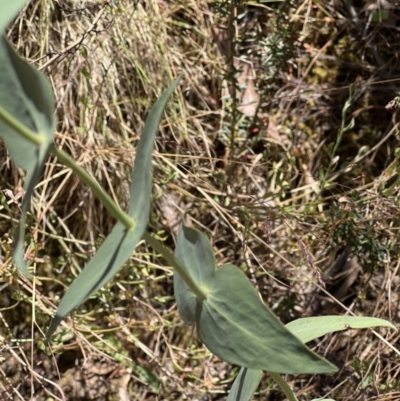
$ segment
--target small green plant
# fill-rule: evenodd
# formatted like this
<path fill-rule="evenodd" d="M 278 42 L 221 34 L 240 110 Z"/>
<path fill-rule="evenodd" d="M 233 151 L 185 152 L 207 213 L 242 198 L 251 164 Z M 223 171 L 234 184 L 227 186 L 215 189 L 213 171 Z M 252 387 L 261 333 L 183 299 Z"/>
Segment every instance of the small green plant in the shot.
<path fill-rule="evenodd" d="M 228 396 L 228 400 L 243 401 L 251 399 L 259 384 L 262 371 L 267 371 L 280 387 L 290 401 L 296 401 L 294 393 L 280 374 L 306 374 L 329 373 L 337 371 L 335 366 L 309 349 L 305 344 L 314 339 L 335 331 L 380 326 L 395 328 L 392 324 L 382 319 L 347 316 L 330 316 L 299 319 L 284 326 L 263 302 L 242 271 L 234 265 L 226 264 L 217 269 L 212 248 L 207 237 L 199 231 L 186 225 L 184 215 L 178 237 L 174 255 L 157 239 L 147 231 L 151 202 L 151 164 L 154 139 L 167 101 L 179 82 L 180 76 L 176 79 L 153 106 L 147 118 L 138 146 L 131 179 L 129 208 L 127 212 L 122 211 L 93 178 L 68 155 L 53 144 L 56 121 L 54 116 L 53 97 L 48 81 L 39 71 L 19 57 L 4 35 L 0 39 L 0 134 L 15 164 L 27 172 L 21 216 L 14 238 L 14 261 L 21 273 L 30 277 L 29 269 L 24 262 L 24 250 L 26 217 L 34 189 L 49 154 L 53 155 L 62 163 L 73 170 L 118 221 L 111 233 L 102 243 L 96 253 L 65 293 L 47 332 L 49 340 L 65 317 L 111 280 L 129 258 L 139 241 L 143 239 L 165 258 L 168 263 L 174 267 L 174 291 L 180 316 L 186 324 L 195 324 L 200 337 L 209 350 L 220 358 L 241 368 Z M 0 31 L 4 32 L 9 23 L 27 0 L 18 0 L 14 2 L 1 1 Z"/>

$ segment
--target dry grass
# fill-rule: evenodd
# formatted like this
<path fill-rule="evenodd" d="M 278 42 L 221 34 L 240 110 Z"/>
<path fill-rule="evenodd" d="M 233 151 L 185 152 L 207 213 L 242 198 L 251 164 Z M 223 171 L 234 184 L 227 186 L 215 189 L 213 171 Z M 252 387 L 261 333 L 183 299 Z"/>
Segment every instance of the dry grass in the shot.
<path fill-rule="evenodd" d="M 59 121 L 56 143 L 76 158 L 123 207 L 127 204 L 129 178 L 138 137 L 150 106 L 178 73 L 183 73 L 182 84 L 168 105 L 154 153 L 154 205 L 149 229 L 171 248 L 182 211 L 191 208 L 192 222 L 210 235 L 218 263 L 233 263 L 244 269 L 266 303 L 286 322 L 300 316 L 353 313 L 399 321 L 399 250 L 398 113 L 385 110 L 385 105 L 396 95 L 400 17 L 394 7 L 382 21 L 375 21 L 373 5 L 357 8 L 348 1 L 295 2 L 233 7 L 228 3 L 152 0 L 98 2 L 33 0 L 7 32 L 20 53 L 44 71 L 53 84 Z M 174 302 L 170 268 L 143 243 L 114 281 L 67 319 L 49 347 L 43 336 L 60 296 L 116 222 L 69 170 L 50 158 L 32 204 L 27 255 L 38 277 L 33 285 L 17 275 L 11 264 L 11 237 L 20 202 L 3 191 L 0 214 L 2 277 L 0 297 L 2 307 L 0 399 L 131 400 L 223 400 L 236 371 L 210 354 L 201 344 L 191 328 L 186 328 L 179 319 Z M 370 331 L 340 333 L 315 343 L 315 349 L 343 368 L 337 376 L 291 378 L 301 400 L 328 395 L 338 400 L 395 400 L 400 398 L 398 353 L 393 349 L 399 341 L 399 335 L 378 330 L 388 341 L 387 345 Z M 240 114 L 243 90 L 236 85 L 232 52 L 248 59 L 260 101 L 253 117 Z M 1 178 L 3 187 L 16 195 L 23 185 L 23 174 L 13 167 L 2 148 Z M 265 377 L 255 399 L 281 400 L 281 396 Z M 218 43 L 214 27 L 226 33 L 225 41 Z M 355 83 L 353 96 L 349 96 L 349 86 Z M 353 118 L 354 126 L 343 130 Z"/>

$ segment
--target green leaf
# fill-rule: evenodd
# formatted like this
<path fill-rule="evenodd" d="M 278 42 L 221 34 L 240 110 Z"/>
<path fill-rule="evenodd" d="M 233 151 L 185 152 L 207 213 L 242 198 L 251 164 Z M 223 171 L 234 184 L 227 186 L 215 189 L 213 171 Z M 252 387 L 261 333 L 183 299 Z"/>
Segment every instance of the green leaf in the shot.
<path fill-rule="evenodd" d="M 381 326 L 384 327 L 389 327 L 397 330 L 395 326 L 389 322 L 383 319 L 368 317 L 344 316 L 322 316 L 318 317 L 311 317 L 298 319 L 291 322 L 285 326 L 303 342 L 306 343 L 312 340 L 332 332 L 340 331 L 348 329 L 361 329 Z"/>
<path fill-rule="evenodd" d="M 17 16 L 22 7 L 29 1 L 25 0 L 0 0 L 0 7 L 1 11 L 0 16 L 0 34 L 4 34 L 3 33 L 11 21 Z"/>
<path fill-rule="evenodd" d="M 397 328 L 388 321 L 376 318 L 363 317 L 341 316 L 324 316 L 322 317 L 315 317 L 298 319 L 286 325 L 287 328 L 303 342 L 307 342 L 324 335 L 332 332 L 344 330 L 349 328 L 354 329 L 360 329 L 381 326 L 389 327 L 395 329 Z M 247 368 L 242 368 L 235 381 L 229 394 L 227 401 L 245 401 L 250 400 L 258 386 L 259 380 L 255 381 L 261 376 L 261 371 L 257 370 L 249 370 L 245 376 L 243 371 Z M 242 391 L 240 395 L 242 398 L 236 398 L 238 393 L 238 383 L 240 383 Z M 336 401 L 332 399 L 319 398 L 311 401 Z M 251 394 L 251 388 L 254 388 L 253 392 Z M 232 393 L 232 398 L 230 398 Z"/>
<path fill-rule="evenodd" d="M 26 214 L 29 208 L 32 193 L 38 181 L 45 162 L 47 158 L 49 148 L 53 141 L 56 120 L 54 116 L 54 100 L 50 85 L 43 74 L 20 58 L 4 36 L 0 36 L 0 134 L 9 152 L 14 163 L 19 167 L 27 171 L 25 186 L 25 195 L 23 200 L 21 218 L 14 239 L 14 260 L 18 267 L 24 274 L 29 275 L 24 260 L 23 244 L 25 236 L 25 226 Z"/>
<path fill-rule="evenodd" d="M 143 232 L 134 229 L 130 230 L 123 226 L 121 222 L 116 225 L 93 257 L 68 289 L 61 300 L 56 314 L 52 321 L 47 333 L 47 339 L 51 336 L 57 327 L 67 314 L 87 300 L 91 295 L 105 285 L 119 270 L 129 257 L 136 246 L 141 237 Z"/>
<path fill-rule="evenodd" d="M 213 280 L 215 269 L 215 261 L 213 251 L 208 238 L 204 235 L 199 235 L 199 232 L 182 224 L 177 237 L 177 245 L 175 251 L 176 259 L 181 263 L 183 267 L 186 267 L 193 280 L 203 286 L 203 290 L 208 292 L 207 286 L 204 284 Z M 180 316 L 185 323 L 189 325 L 195 323 L 196 299 L 196 295 L 188 288 L 179 275 L 174 270 L 174 293 L 178 309 Z"/>
<path fill-rule="evenodd" d="M 281 373 L 321 373 L 337 371 L 336 367 L 310 350 L 292 334 L 285 327 L 263 302 L 242 271 L 233 265 L 225 265 L 215 270 L 213 253 L 206 236 L 198 231 L 182 224 L 178 236 L 175 256 L 207 296 L 201 303 L 176 273 L 174 279 L 178 309 L 185 322 L 195 322 L 201 339 L 210 351 L 225 361 L 244 367 Z"/>
<path fill-rule="evenodd" d="M 214 354 L 231 363 L 250 368 L 282 373 L 296 374 L 303 373 L 323 373 L 337 371 L 334 366 L 310 350 L 294 337 L 263 303 L 255 290 L 241 270 L 231 265 L 224 265 L 217 270 L 213 281 L 209 283 L 209 293 L 206 300 L 196 308 L 196 322 L 200 336 L 205 344 Z"/>
<path fill-rule="evenodd" d="M 147 118 L 137 149 L 131 181 L 131 194 L 128 214 L 140 224 L 142 229 L 146 228 L 151 205 L 150 198 L 151 194 L 152 178 L 151 168 L 154 140 L 166 105 L 172 93 L 181 79 L 181 75 L 174 80 L 157 101 L 152 108 Z"/>
<path fill-rule="evenodd" d="M 371 17 L 371 21 L 375 23 L 384 21 L 388 19 L 390 15 L 388 11 L 388 10 L 383 9 L 373 10 Z"/>
<path fill-rule="evenodd" d="M 226 401 L 250 401 L 256 391 L 261 379 L 261 371 L 242 367 L 239 372 L 232 386 Z"/>
<path fill-rule="evenodd" d="M 94 293 L 104 286 L 109 280 L 113 278 L 130 256 L 146 229 L 149 215 L 151 198 L 151 162 L 154 139 L 166 104 L 169 98 L 181 78 L 179 76 L 163 94 L 154 105 L 147 118 L 138 146 L 131 180 L 129 214 L 132 219 L 132 228 L 124 227 L 122 223 L 118 223 L 80 274 L 71 285 L 60 302 L 56 315 L 53 319 L 47 334 L 47 339 L 51 336 L 63 318 L 73 310 L 84 302 Z"/>

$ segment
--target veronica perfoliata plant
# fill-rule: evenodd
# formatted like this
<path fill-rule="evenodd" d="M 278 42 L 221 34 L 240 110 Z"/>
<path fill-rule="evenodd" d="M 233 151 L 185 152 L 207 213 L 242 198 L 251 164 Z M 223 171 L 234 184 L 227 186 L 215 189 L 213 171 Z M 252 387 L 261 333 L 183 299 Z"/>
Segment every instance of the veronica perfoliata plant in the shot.
<path fill-rule="evenodd" d="M 242 367 L 229 393 L 228 400 L 243 401 L 250 400 L 257 388 L 263 371 L 269 372 L 291 401 L 297 400 L 293 392 L 279 374 L 307 374 L 330 373 L 337 371 L 335 366 L 309 349 L 305 344 L 314 339 L 337 330 L 383 326 L 394 328 L 392 324 L 380 319 L 344 316 L 333 316 L 299 319 L 285 326 L 263 302 L 243 272 L 235 266 L 227 264 L 217 268 L 212 248 L 207 237 L 196 229 L 186 225 L 184 217 L 178 235 L 176 249 L 174 255 L 147 231 L 147 227 L 151 204 L 151 190 L 152 182 L 151 163 L 154 139 L 168 99 L 178 84 L 180 76 L 174 81 L 153 106 L 148 116 L 138 145 L 131 178 L 129 207 L 126 212 L 122 211 L 91 176 L 74 161 L 70 156 L 54 145 L 54 133 L 56 122 L 53 95 L 48 81 L 42 73 L 26 62 L 17 54 L 4 35 L 7 26 L 26 2 L 21 0 L 10 1 L 0 0 L 0 122 L 0 135 L 14 163 L 26 171 L 25 191 L 19 223 L 15 232 L 13 258 L 20 272 L 29 277 L 29 269 L 24 260 L 24 247 L 26 216 L 34 189 L 49 153 L 73 170 L 118 221 L 112 231 L 63 296 L 47 333 L 48 340 L 66 316 L 112 279 L 128 259 L 142 238 L 159 252 L 174 269 L 174 285 L 176 301 L 181 318 L 188 325 L 195 324 L 200 337 L 209 350 L 221 359 Z"/>

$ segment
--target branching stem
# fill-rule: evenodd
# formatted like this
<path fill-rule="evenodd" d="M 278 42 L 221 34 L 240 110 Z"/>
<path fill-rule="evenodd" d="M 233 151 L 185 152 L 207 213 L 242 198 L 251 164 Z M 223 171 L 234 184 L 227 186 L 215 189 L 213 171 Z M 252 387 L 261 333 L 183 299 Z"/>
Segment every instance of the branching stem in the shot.
<path fill-rule="evenodd" d="M 185 283 L 191 290 L 196 296 L 198 301 L 202 301 L 207 297 L 204 293 L 194 281 L 191 276 L 187 273 L 185 269 L 178 261 L 175 257 L 162 243 L 152 236 L 147 232 L 143 235 L 143 239 L 152 246 L 155 250 L 161 254 L 164 258 L 176 271 Z"/>
<path fill-rule="evenodd" d="M 127 214 L 118 207 L 118 206 L 91 175 L 83 168 L 78 165 L 73 158 L 59 148 L 52 146 L 50 150 L 50 153 L 66 166 L 71 168 L 80 179 L 92 190 L 94 195 L 100 200 L 105 207 L 117 220 L 121 222 L 129 229 L 134 228 L 136 222 Z M 164 257 L 167 262 L 171 264 L 188 287 L 195 293 L 198 300 L 202 302 L 206 297 L 199 287 L 192 278 L 181 265 L 172 253 L 159 241 L 147 232 L 143 235 L 143 239 L 153 247 L 158 252 Z"/>
<path fill-rule="evenodd" d="M 50 145 L 49 153 L 53 155 L 64 165 L 72 169 L 82 182 L 88 186 L 114 218 L 120 222 L 128 229 L 134 229 L 137 222 L 121 209 L 100 185 L 85 169 L 78 165 L 74 159 L 61 149 L 58 148 L 54 145 Z M 189 288 L 195 293 L 198 300 L 201 301 L 207 297 L 201 289 L 169 250 L 159 241 L 146 232 L 143 237 L 151 246 L 165 258 L 167 262 L 171 264 Z M 10 114 L 0 106 L 0 119 L 27 140 L 32 143 L 39 146 L 45 142 L 45 138 L 29 129 L 18 121 Z"/>

